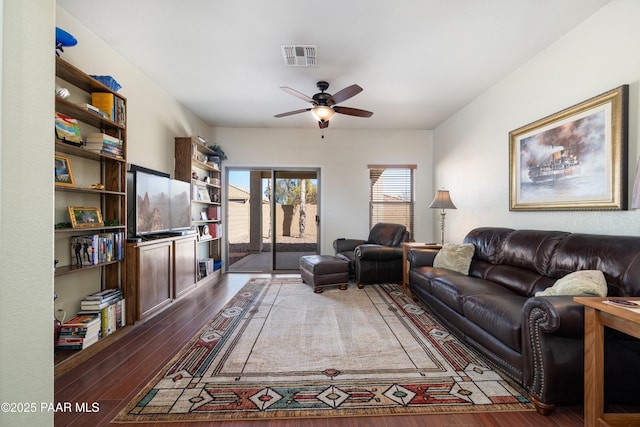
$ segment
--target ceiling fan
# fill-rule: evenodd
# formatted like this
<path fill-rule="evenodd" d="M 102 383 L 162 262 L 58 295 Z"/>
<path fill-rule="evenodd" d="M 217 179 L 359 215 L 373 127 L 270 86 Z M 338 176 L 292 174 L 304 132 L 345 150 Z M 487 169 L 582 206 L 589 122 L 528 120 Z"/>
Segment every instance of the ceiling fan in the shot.
<path fill-rule="evenodd" d="M 336 113 L 360 117 L 371 117 L 374 112 L 354 108 L 338 106 L 336 104 L 340 103 L 360 93 L 363 89 L 358 85 L 354 84 L 343 89 L 332 95 L 325 92 L 328 88 L 330 84 L 325 81 L 318 81 L 317 86 L 321 92 L 317 93 L 311 97 L 291 88 L 285 86 L 280 88 L 290 94 L 311 103 L 313 107 L 291 111 L 275 115 L 274 117 L 278 118 L 309 111 L 315 116 L 321 129 L 328 127 L 330 118 Z"/>

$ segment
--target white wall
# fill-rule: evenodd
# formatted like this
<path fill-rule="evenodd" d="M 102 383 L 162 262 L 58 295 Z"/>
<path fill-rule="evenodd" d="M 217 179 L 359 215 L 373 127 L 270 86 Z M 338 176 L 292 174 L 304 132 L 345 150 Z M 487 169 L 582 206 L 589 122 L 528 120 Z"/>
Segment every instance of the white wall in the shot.
<path fill-rule="evenodd" d="M 630 84 L 629 139 L 629 192 L 633 187 L 639 143 L 638 129 L 640 57 L 637 52 L 640 41 L 640 28 L 637 24 L 637 18 L 640 14 L 640 2 L 633 0 L 614 0 L 587 20 L 434 130 L 434 162 L 436 166 L 434 178 L 436 187 L 449 189 L 457 210 L 447 212 L 448 241 L 461 241 L 469 230 L 478 226 L 504 226 L 516 228 L 549 229 L 606 234 L 640 234 L 640 210 L 607 212 L 509 212 L 509 144 L 508 133 L 513 130 L 624 84 Z M 438 226 L 436 221 L 432 226 L 437 232 Z"/>
<path fill-rule="evenodd" d="M 431 229 L 432 213 L 428 206 L 433 197 L 432 174 L 432 131 L 352 130 L 325 129 L 325 138 L 321 140 L 321 132 L 318 128 L 300 129 L 258 129 L 214 128 L 212 141 L 220 144 L 229 159 L 222 163 L 224 167 L 238 166 L 251 167 L 321 167 L 320 192 L 321 240 L 321 253 L 333 254 L 332 240 L 340 237 L 367 238 L 369 230 L 369 180 L 367 164 L 417 164 L 416 181 L 415 239 L 419 241 L 432 241 L 434 236 Z"/>
<path fill-rule="evenodd" d="M 53 403 L 53 271 L 52 158 L 53 154 L 52 131 L 54 81 L 52 77 L 54 72 L 54 0 L 3 0 L 1 7 L 2 55 L 0 123 L 2 127 L 0 145 L 0 325 L 0 401 L 19 403 L 32 402 L 37 404 L 34 412 L 0 413 L 0 423 L 4 426 L 53 425 L 53 414 L 41 410 L 40 403 Z"/>

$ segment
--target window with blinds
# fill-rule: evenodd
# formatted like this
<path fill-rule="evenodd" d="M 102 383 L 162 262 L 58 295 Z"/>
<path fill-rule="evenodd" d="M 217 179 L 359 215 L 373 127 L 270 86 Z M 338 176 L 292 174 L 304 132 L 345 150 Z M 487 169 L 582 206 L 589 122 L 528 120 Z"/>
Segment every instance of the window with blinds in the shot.
<path fill-rule="evenodd" d="M 415 173 L 416 165 L 369 165 L 370 187 L 370 228 L 377 223 L 382 222 L 396 223 L 405 225 L 413 237 L 415 194 Z"/>

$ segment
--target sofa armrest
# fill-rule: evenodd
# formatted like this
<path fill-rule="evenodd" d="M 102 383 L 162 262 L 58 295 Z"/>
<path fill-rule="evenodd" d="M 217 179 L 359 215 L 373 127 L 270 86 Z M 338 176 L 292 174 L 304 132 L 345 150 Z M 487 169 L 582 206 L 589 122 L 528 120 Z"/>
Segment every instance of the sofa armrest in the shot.
<path fill-rule="evenodd" d="M 584 345 L 584 306 L 574 302 L 572 296 L 552 296 L 550 297 L 533 297 L 528 299 L 523 306 L 522 323 L 522 337 L 523 383 L 538 402 L 544 403 L 574 403 L 580 400 L 582 392 L 582 385 Z"/>
<path fill-rule="evenodd" d="M 336 255 L 338 253 L 345 252 L 354 251 L 356 247 L 360 245 L 365 243 L 367 241 L 360 239 L 356 239 L 338 238 L 333 243 Z"/>
<path fill-rule="evenodd" d="M 435 257 L 439 250 L 437 249 L 410 249 L 407 254 L 407 259 L 411 268 L 416 267 L 427 266 L 432 267 Z"/>
<path fill-rule="evenodd" d="M 373 244 L 361 244 L 355 248 L 355 255 L 356 259 L 365 260 L 369 260 L 384 261 L 397 259 L 398 260 L 402 260 L 402 248 L 384 246 Z"/>
<path fill-rule="evenodd" d="M 573 296 L 551 296 L 547 297 L 533 297 L 528 299 L 523 308 L 523 325 L 529 325 L 530 333 L 532 327 L 537 329 L 541 332 L 559 334 L 566 336 L 577 336 L 582 337 L 584 333 L 584 306 L 573 301 Z"/>

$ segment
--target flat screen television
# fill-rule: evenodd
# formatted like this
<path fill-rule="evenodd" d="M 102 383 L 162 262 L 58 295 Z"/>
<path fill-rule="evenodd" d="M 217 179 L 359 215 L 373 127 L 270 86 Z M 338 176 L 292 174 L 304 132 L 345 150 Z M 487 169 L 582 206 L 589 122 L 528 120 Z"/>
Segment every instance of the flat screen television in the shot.
<path fill-rule="evenodd" d="M 128 237 L 133 237 L 157 234 L 164 234 L 191 229 L 190 206 L 191 187 L 190 183 L 173 179 L 167 174 L 138 166 L 131 165 L 127 174 L 128 214 Z"/>

